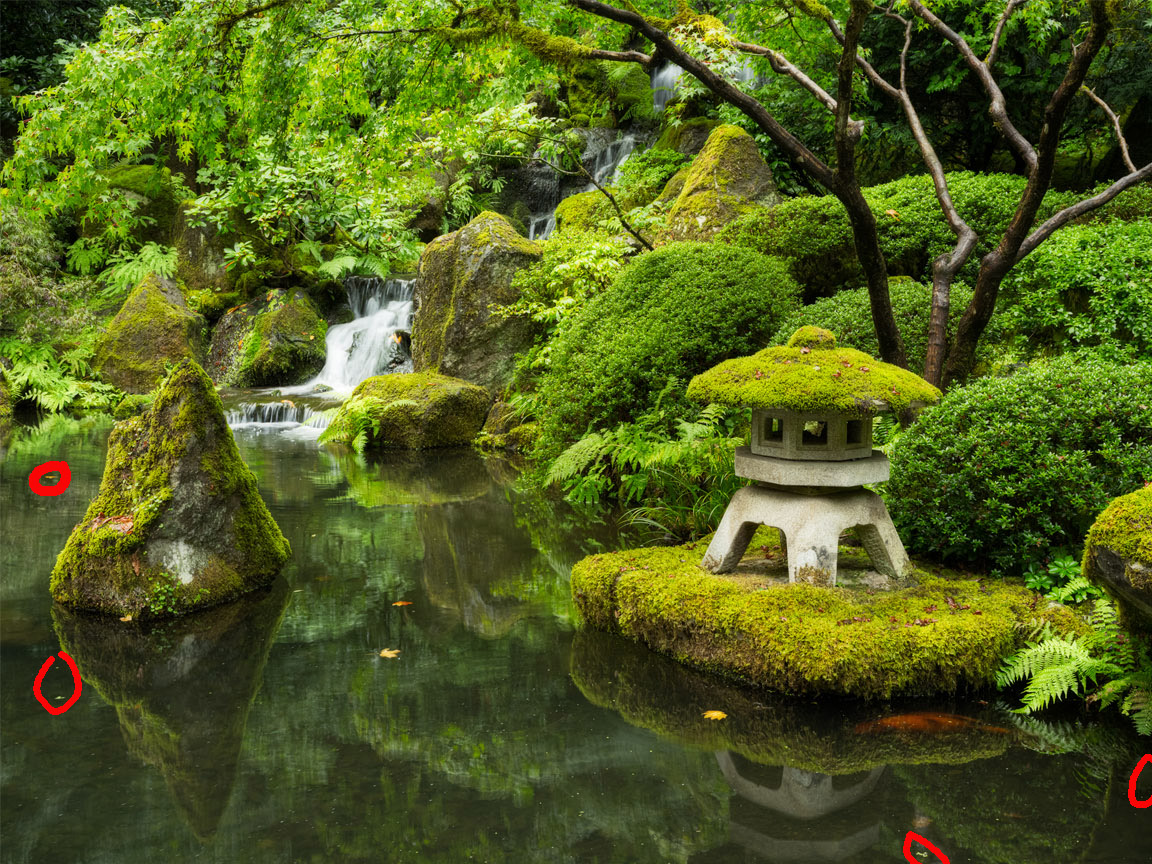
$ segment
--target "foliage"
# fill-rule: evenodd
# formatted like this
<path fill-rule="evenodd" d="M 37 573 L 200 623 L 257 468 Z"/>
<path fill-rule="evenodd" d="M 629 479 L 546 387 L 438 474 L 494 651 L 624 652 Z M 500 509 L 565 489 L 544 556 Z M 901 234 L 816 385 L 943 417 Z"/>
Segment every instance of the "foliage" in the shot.
<path fill-rule="evenodd" d="M 546 483 L 563 487 L 569 502 L 582 505 L 614 504 L 632 507 L 625 518 L 626 523 L 658 530 L 659 534 L 684 540 L 699 537 L 715 529 L 734 491 L 746 484 L 734 475 L 734 447 L 747 442 L 747 415 L 743 412 L 716 405 L 706 406 L 693 421 L 672 416 L 658 405 L 632 422 L 619 424 L 615 428 L 587 433 L 558 456 L 547 469 Z M 666 391 L 677 386 L 674 381 Z"/>
<path fill-rule="evenodd" d="M 1020 351 L 1047 353 L 1082 347 L 1095 347 L 1102 353 L 1116 358 L 1152 356 L 1152 209 L 1140 221 L 1099 223 L 1066 227 L 1010 272 L 1003 286 L 1000 305 L 1003 325 Z"/>
<path fill-rule="evenodd" d="M 772 343 L 783 345 L 799 327 L 818 326 L 835 333 L 839 345 L 856 349 L 873 356 L 879 356 L 879 346 L 872 320 L 870 300 L 866 287 L 840 291 L 832 298 L 822 298 L 797 310 L 785 319 L 772 339 Z M 895 319 L 903 337 L 910 371 L 918 371 L 924 369 L 931 304 L 931 287 L 906 277 L 892 277 L 889 281 L 889 291 Z M 951 294 L 951 312 L 947 337 L 951 340 L 960 313 L 971 299 L 972 289 L 963 284 L 953 284 Z M 980 357 L 989 360 L 1003 338 L 1000 316 L 994 316 L 982 337 Z"/>
<path fill-rule="evenodd" d="M 1082 576 L 1080 563 L 1065 552 L 1061 552 L 1043 565 L 1036 561 L 1032 562 L 1024 573 L 1025 583 L 1028 588 L 1045 594 L 1049 600 L 1060 603 L 1080 603 L 1090 597 L 1104 597 L 1103 591 Z"/>
<path fill-rule="evenodd" d="M 551 366 L 541 381 L 542 428 L 541 455 L 551 459 L 588 428 L 601 428 L 634 418 L 653 405 L 671 378 L 684 380 L 726 358 L 750 353 L 763 345 L 782 317 L 794 308 L 797 290 L 781 262 L 755 252 L 702 243 L 674 243 L 640 256 L 628 264 L 608 289 L 585 304 L 562 330 L 553 348 Z"/>
<path fill-rule="evenodd" d="M 1119 364 L 1084 351 L 1047 361 L 1039 361 L 1007 377 L 987 377 L 948 392 L 938 406 L 926 410 L 892 448 L 892 476 L 885 495 L 896 526 L 909 550 L 950 560 L 984 563 L 997 573 L 1020 573 L 1039 551 L 1054 548 L 1077 550 L 1096 516 L 1110 500 L 1141 485 L 1152 469 L 1152 363 Z"/>
<path fill-rule="evenodd" d="M 633 152 L 617 169 L 613 189 L 617 191 L 622 208 L 627 209 L 648 204 L 662 192 L 667 182 L 675 173 L 692 159 L 672 149 L 654 147 L 641 152 Z"/>
<path fill-rule="evenodd" d="M 105 286 L 100 293 L 103 298 L 110 299 L 121 296 L 151 273 L 163 278 L 175 277 L 177 265 L 177 251 L 174 247 L 162 246 L 150 242 L 143 245 L 139 251 L 132 253 L 125 250 L 114 252 L 108 259 L 108 266 L 100 275 L 98 281 Z"/>
<path fill-rule="evenodd" d="M 1046 622 L 1037 629 L 1025 648 L 1006 660 L 997 677 L 998 686 L 1004 688 L 1022 681 L 1027 681 L 1018 713 L 1034 713 L 1072 695 L 1083 697 L 1088 704 L 1098 702 L 1102 708 L 1116 704 L 1122 713 L 1131 716 L 1140 735 L 1152 735 L 1152 651 L 1147 640 L 1125 632 L 1118 624 L 1115 605 L 1106 598 L 1098 597 L 1091 615 L 1092 630 L 1086 635 L 1056 635 Z"/>
<path fill-rule="evenodd" d="M 115 386 L 98 382 L 81 380 L 91 375 L 90 361 L 92 350 L 86 347 L 75 348 L 58 355 L 50 345 L 31 345 L 16 339 L 0 338 L 0 356 L 10 365 L 3 373 L 10 387 L 13 402 L 27 399 L 48 412 L 59 412 L 66 409 L 111 410 L 123 395 Z"/>
<path fill-rule="evenodd" d="M 807 196 L 786 201 L 774 208 L 754 210 L 723 229 L 716 239 L 791 259 L 791 271 L 810 299 L 858 284 L 862 277 L 854 250 L 851 229 L 842 206 L 831 196 Z M 918 174 L 862 190 L 876 218 L 880 242 L 891 275 L 903 275 L 930 282 L 932 260 L 953 248 L 956 239 L 941 215 L 930 177 Z M 953 172 L 948 175 L 951 194 L 959 212 L 981 239 L 958 278 L 973 283 L 981 256 L 992 249 L 1011 220 L 1026 181 L 1017 175 Z M 1130 213 L 1129 197 L 1143 201 L 1141 190 L 1129 190 L 1094 215 L 1096 219 L 1123 218 Z M 1038 213 L 1038 223 L 1075 199 L 1069 193 L 1049 191 Z"/>
<path fill-rule="evenodd" d="M 345 424 L 339 431 L 340 436 L 345 438 L 350 437 L 350 446 L 359 454 L 363 454 L 370 440 L 380 433 L 380 413 L 386 404 L 383 400 L 370 396 L 350 397 L 341 405 L 316 414 L 328 420 L 330 425 L 339 415 Z M 318 440 L 322 443 L 335 438 L 338 431 L 328 425 L 320 435 Z"/>
<path fill-rule="evenodd" d="M 512 287 L 520 298 L 516 303 L 498 308 L 498 314 L 509 316 L 526 316 L 545 327 L 534 346 L 521 361 L 521 376 L 549 368 L 554 340 L 573 316 L 589 299 L 605 290 L 623 267 L 631 248 L 621 238 L 608 238 L 594 233 L 575 230 L 555 232 L 543 245 L 543 257 L 538 262 L 518 271 L 513 278 Z"/>

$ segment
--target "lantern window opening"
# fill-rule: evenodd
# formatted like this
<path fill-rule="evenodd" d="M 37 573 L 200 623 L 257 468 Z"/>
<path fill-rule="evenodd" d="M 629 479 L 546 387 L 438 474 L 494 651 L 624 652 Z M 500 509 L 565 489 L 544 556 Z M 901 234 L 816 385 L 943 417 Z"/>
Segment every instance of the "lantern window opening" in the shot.
<path fill-rule="evenodd" d="M 848 420 L 846 427 L 846 444 L 853 445 L 859 445 L 863 444 L 863 432 L 864 420 Z"/>
<path fill-rule="evenodd" d="M 766 416 L 764 420 L 762 439 L 765 443 L 778 443 L 782 444 L 784 439 L 784 421 L 781 417 Z"/>
<path fill-rule="evenodd" d="M 827 447 L 828 443 L 828 422 L 823 420 L 811 420 L 803 423 L 802 445 L 806 447 Z"/>

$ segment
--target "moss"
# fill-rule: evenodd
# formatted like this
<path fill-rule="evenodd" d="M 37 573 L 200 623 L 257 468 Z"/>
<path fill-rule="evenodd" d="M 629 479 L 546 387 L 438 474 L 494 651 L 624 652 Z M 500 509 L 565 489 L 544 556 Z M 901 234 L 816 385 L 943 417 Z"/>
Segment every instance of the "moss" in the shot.
<path fill-rule="evenodd" d="M 1118 554 L 1131 559 L 1152 563 L 1152 484 L 1114 500 L 1099 516 L 1089 531 L 1086 542 L 1088 546 L 1105 546 Z"/>
<path fill-rule="evenodd" d="M 154 220 L 152 224 L 140 225 L 133 234 L 141 242 L 171 243 L 174 231 L 179 204 L 169 169 L 155 167 L 151 165 L 132 165 L 104 169 L 98 173 L 106 178 L 110 189 L 124 193 L 131 199 L 140 203 L 134 215 Z M 96 236 L 102 233 L 108 226 L 100 221 L 84 220 L 82 233 L 86 236 Z"/>
<path fill-rule="evenodd" d="M 423 449 L 467 444 L 477 435 L 492 403 L 488 391 L 464 381 L 433 373 L 411 373 L 376 376 L 361 383 L 341 408 L 336 417 L 320 437 L 321 441 L 352 443 L 365 425 L 362 420 L 366 416 L 374 427 L 367 431 L 367 446 L 380 448 Z"/>
<path fill-rule="evenodd" d="M 557 229 L 592 231 L 598 230 L 598 224 L 607 218 L 614 212 L 606 196 L 598 190 L 591 190 L 567 197 L 558 204 L 554 212 Z"/>
<path fill-rule="evenodd" d="M 224 602 L 271 580 L 290 554 L 289 546 L 258 493 L 255 476 L 244 464 L 225 421 L 221 402 L 205 372 L 193 361 L 184 361 L 160 384 L 152 407 L 140 416 L 118 423 L 109 437 L 105 470 L 99 491 L 56 561 L 49 584 L 53 598 L 66 605 L 117 615 L 174 615 Z M 180 581 L 173 580 L 175 550 L 188 550 Z M 174 484 L 180 484 L 180 495 L 174 495 Z"/>
<path fill-rule="evenodd" d="M 226 311 L 242 302 L 241 294 L 236 291 L 217 291 L 209 289 L 200 289 L 188 292 L 188 305 L 195 311 L 204 316 L 209 323 L 215 323 Z"/>
<path fill-rule="evenodd" d="M 678 547 L 639 549 L 588 557 L 577 563 L 572 572 L 571 587 L 576 604 L 589 626 L 628 637 L 689 665 L 778 691 L 809 696 L 833 695 L 872 699 L 906 695 L 957 692 L 991 687 L 1003 659 L 1022 643 L 1017 625 L 1039 616 L 1068 631 L 1079 626 L 1068 609 L 1037 610 L 1038 596 L 1016 584 L 994 583 L 916 571 L 917 586 L 899 591 L 872 594 L 803 584 L 769 585 L 760 581 L 709 575 L 699 566 L 706 545 L 696 543 Z"/>
<path fill-rule="evenodd" d="M 13 405 L 10 392 L 2 370 L 0 370 L 0 423 L 11 421 L 13 414 Z"/>
<path fill-rule="evenodd" d="M 123 420 L 137 415 L 148 409 L 152 404 L 154 397 L 154 393 L 146 394 L 129 394 L 124 396 L 116 405 L 112 413 L 117 420 Z"/>
<path fill-rule="evenodd" d="M 1085 543 L 1082 571 L 1085 576 L 1109 591 L 1119 602 L 1122 615 L 1121 622 L 1127 629 L 1152 632 L 1152 484 L 1141 489 L 1115 499 L 1102 511 L 1089 531 Z"/>
<path fill-rule="evenodd" d="M 936 403 L 940 398 L 940 391 L 914 374 L 891 364 L 876 361 L 868 355 L 853 349 L 835 347 L 835 336 L 818 328 L 806 327 L 796 331 L 791 340 L 801 340 L 797 347 L 777 347 L 765 349 L 751 356 L 726 361 L 695 377 L 688 386 L 688 397 L 703 403 L 716 403 L 757 408 L 776 408 L 798 411 L 834 410 L 846 413 L 869 414 L 890 410 L 900 411 L 915 403 Z M 815 347 L 829 339 L 831 347 Z"/>
<path fill-rule="evenodd" d="M 702 135 L 710 134 L 716 127 L 720 125 L 720 121 L 706 118 L 693 118 L 676 125 L 665 128 L 654 145 L 654 149 L 670 149 L 685 152 L 684 145 Z M 690 152 L 695 152 L 700 148 L 685 148 Z"/>
<path fill-rule="evenodd" d="M 204 318 L 188 308 L 180 292 L 173 283 L 151 274 L 141 281 L 97 341 L 93 365 L 105 380 L 130 393 L 142 393 L 150 391 L 164 374 L 168 365 L 186 358 L 201 360 L 204 355 L 203 342 Z"/>

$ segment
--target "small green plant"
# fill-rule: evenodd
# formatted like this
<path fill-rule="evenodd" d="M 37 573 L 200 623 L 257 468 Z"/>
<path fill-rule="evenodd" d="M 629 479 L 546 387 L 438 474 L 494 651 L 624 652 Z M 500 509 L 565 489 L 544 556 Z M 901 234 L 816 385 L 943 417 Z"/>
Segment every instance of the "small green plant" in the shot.
<path fill-rule="evenodd" d="M 380 430 L 380 417 L 372 415 L 385 407 L 386 403 L 381 399 L 369 396 L 351 398 L 342 405 L 321 413 L 331 421 L 339 414 L 343 415 L 339 428 L 334 424 L 328 426 L 317 439 L 321 443 L 339 438 L 343 439 L 350 431 L 353 436 L 350 444 L 357 453 L 363 453 L 372 436 L 378 435 Z"/>
<path fill-rule="evenodd" d="M 1060 552 L 1045 564 L 1035 561 L 1031 562 L 1023 574 L 1027 588 L 1043 593 L 1050 600 L 1061 603 L 1079 603 L 1090 597 L 1104 597 L 1103 592 L 1082 576 L 1080 562 L 1065 552 Z"/>
<path fill-rule="evenodd" d="M 1152 734 L 1152 655 L 1146 638 L 1136 638 L 1119 627 L 1115 605 L 1106 597 L 1098 597 L 1091 618 L 1091 632 L 1084 636 L 1055 634 L 1047 622 L 1033 630 L 1026 647 L 1007 660 L 997 676 L 998 686 L 1004 688 L 1023 681 L 1027 681 L 1018 713 L 1033 713 L 1069 696 L 1082 696 L 1088 704 L 1099 703 L 1101 708 L 1116 704 L 1122 713 L 1131 716 L 1140 735 Z"/>
<path fill-rule="evenodd" d="M 171 615 L 176 614 L 178 606 L 177 587 L 177 580 L 175 575 L 163 570 L 157 578 L 149 579 L 150 593 L 147 603 L 150 611 L 157 616 L 167 613 Z"/>
<path fill-rule="evenodd" d="M 96 278 L 105 286 L 99 295 L 107 299 L 114 298 L 124 293 L 151 273 L 164 278 L 171 278 L 175 275 L 177 267 L 177 251 L 174 247 L 163 246 L 150 242 L 145 244 L 135 253 L 122 250 L 114 252 L 108 257 L 106 269 Z"/>
<path fill-rule="evenodd" d="M 54 413 L 73 408 L 96 410 L 111 410 L 124 394 L 113 385 L 82 379 L 92 373 L 88 363 L 93 352 L 87 347 L 74 348 L 59 354 L 49 345 L 29 345 L 19 339 L 0 339 L 0 356 L 8 360 L 12 367 L 2 373 L 7 380 L 14 401 L 29 399 L 41 408 Z"/>

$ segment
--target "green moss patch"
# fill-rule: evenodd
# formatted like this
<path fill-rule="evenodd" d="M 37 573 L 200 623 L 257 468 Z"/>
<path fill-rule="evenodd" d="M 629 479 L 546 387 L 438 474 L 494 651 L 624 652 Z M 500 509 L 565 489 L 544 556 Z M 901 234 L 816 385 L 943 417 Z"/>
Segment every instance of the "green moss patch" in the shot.
<path fill-rule="evenodd" d="M 726 577 L 709 574 L 699 566 L 707 544 L 700 542 L 677 547 L 639 549 L 586 557 L 572 569 L 571 587 L 576 604 L 590 627 L 620 634 L 689 665 L 790 694 L 847 696 L 870 699 L 990 688 L 1003 659 L 1023 643 L 1016 624 L 1044 617 L 1063 629 L 1078 627 L 1072 614 L 1065 609 L 1044 610 L 1037 595 L 1014 583 L 992 582 L 915 570 L 913 588 L 874 592 L 800 584 L 782 585 L 747 575 Z"/>
<path fill-rule="evenodd" d="M 1086 543 L 1090 546 L 1105 546 L 1120 555 L 1152 564 L 1152 485 L 1115 499 L 1100 515 L 1089 531 Z"/>
<path fill-rule="evenodd" d="M 209 365 L 214 380 L 234 387 L 258 387 L 297 384 L 317 374 L 325 363 L 327 324 L 319 314 L 310 298 L 303 291 L 273 290 L 254 302 L 229 309 L 222 317 L 213 334 Z"/>
<path fill-rule="evenodd" d="M 492 400 L 485 389 L 461 380 L 434 373 L 411 373 L 378 376 L 361 382 L 321 436 L 319 440 L 353 444 L 360 449 L 367 447 L 421 449 L 461 445 L 471 442 L 483 425 Z"/>
<path fill-rule="evenodd" d="M 936 403 L 940 398 L 940 391 L 914 374 L 896 366 L 878 361 L 855 349 L 835 347 L 835 338 L 829 331 L 814 327 L 803 327 L 794 334 L 788 346 L 768 348 L 750 356 L 728 360 L 697 376 L 690 383 L 687 393 L 690 398 L 703 403 L 716 403 L 757 408 L 776 408 L 798 411 L 832 410 L 846 413 L 869 414 L 890 409 L 900 411 L 915 403 Z"/>

